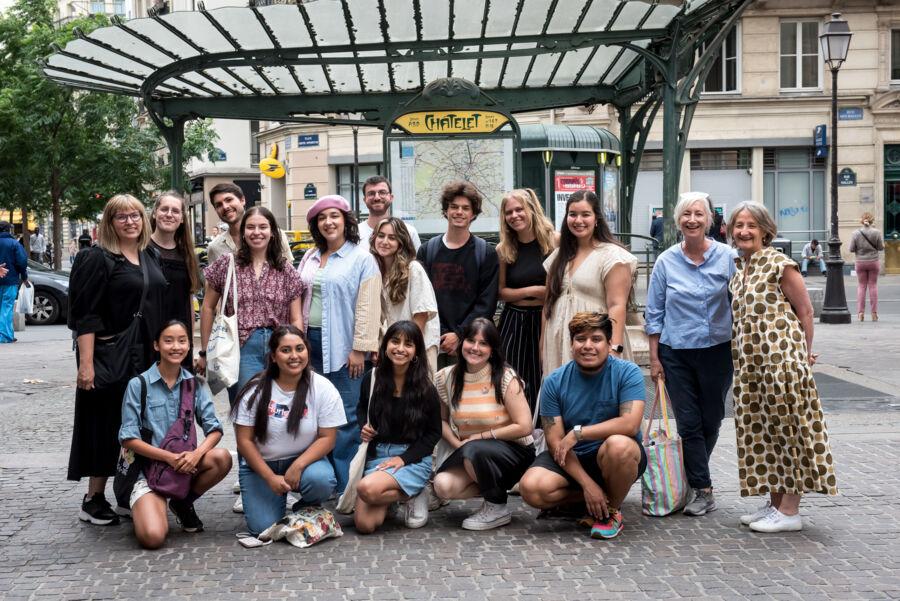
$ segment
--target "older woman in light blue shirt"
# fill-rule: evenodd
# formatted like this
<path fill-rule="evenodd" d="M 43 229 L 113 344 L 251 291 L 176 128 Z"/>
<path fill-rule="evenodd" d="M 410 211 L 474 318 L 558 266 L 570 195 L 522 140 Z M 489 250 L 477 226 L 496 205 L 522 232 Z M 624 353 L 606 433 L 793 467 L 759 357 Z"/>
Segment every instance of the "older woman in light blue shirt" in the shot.
<path fill-rule="evenodd" d="M 683 236 L 683 241 L 662 253 L 656 261 L 649 286 L 646 310 L 646 330 L 650 345 L 651 378 L 664 380 L 673 405 L 682 442 L 687 479 L 694 496 L 683 510 L 686 515 L 700 516 L 716 509 L 709 469 L 709 460 L 715 446 L 724 414 L 725 398 L 734 376 L 730 345 L 732 334 L 728 283 L 735 270 L 735 250 L 706 236 L 713 220 L 711 204 L 707 194 L 694 192 L 682 195 L 674 211 L 676 224 Z"/>

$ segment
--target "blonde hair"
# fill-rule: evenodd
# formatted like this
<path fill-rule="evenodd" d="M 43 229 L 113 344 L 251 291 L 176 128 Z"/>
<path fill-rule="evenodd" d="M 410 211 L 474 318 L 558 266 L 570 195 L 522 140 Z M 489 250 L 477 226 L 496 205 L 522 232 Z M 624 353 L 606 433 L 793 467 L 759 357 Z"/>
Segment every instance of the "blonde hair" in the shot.
<path fill-rule="evenodd" d="M 733 240 L 733 231 L 739 214 L 746 211 L 750 214 L 759 226 L 763 234 L 763 246 L 768 246 L 777 235 L 777 226 L 764 205 L 760 203 L 752 201 L 745 201 L 740 203 L 733 209 L 726 228 L 727 236 Z"/>
<path fill-rule="evenodd" d="M 140 212 L 142 229 L 138 241 L 138 250 L 142 251 L 146 248 L 150 240 L 151 230 L 150 222 L 144 205 L 135 197 L 129 194 L 119 194 L 112 197 L 105 205 L 98 229 L 98 246 L 114 254 L 121 254 L 119 239 L 114 227 L 113 221 L 116 214 L 124 210 L 136 210 Z"/>
<path fill-rule="evenodd" d="M 713 216 L 710 198 L 708 194 L 701 192 L 690 192 L 679 195 L 679 200 L 675 207 L 673 215 L 676 225 L 680 231 L 680 217 L 686 210 L 698 202 L 703 205 L 706 218 L 706 231 L 709 232 L 713 222 Z"/>
<path fill-rule="evenodd" d="M 518 238 L 516 232 L 505 222 L 505 209 L 509 200 L 514 199 L 520 201 L 530 222 L 530 226 L 541 249 L 541 253 L 545 256 L 551 253 L 556 246 L 555 229 L 552 223 L 545 215 L 534 190 L 529 188 L 513 190 L 503 197 L 500 209 L 500 241 L 496 248 L 499 259 L 505 263 L 510 264 L 516 262 L 518 249 Z"/>
<path fill-rule="evenodd" d="M 861 224 L 866 225 L 873 226 L 875 219 L 872 213 L 865 211 L 861 216 L 860 220 Z"/>
<path fill-rule="evenodd" d="M 410 272 L 410 263 L 416 259 L 415 249 L 408 229 L 402 219 L 395 217 L 389 217 L 378 222 L 370 239 L 370 251 L 378 263 L 382 275 L 384 288 L 390 301 L 395 304 L 401 303 L 406 299 Z M 394 231 L 394 235 L 399 245 L 390 269 L 386 271 L 384 260 L 376 251 L 375 244 L 378 234 L 385 225 L 391 225 Z"/>

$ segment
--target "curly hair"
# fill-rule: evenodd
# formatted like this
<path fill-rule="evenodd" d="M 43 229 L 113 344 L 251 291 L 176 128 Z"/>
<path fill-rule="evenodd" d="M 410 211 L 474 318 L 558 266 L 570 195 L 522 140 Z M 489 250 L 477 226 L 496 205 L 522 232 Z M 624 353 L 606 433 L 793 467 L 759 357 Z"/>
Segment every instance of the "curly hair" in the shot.
<path fill-rule="evenodd" d="M 378 263 L 382 275 L 384 288 L 387 292 L 389 300 L 395 304 L 403 303 L 406 298 L 409 283 L 410 263 L 416 259 L 415 249 L 408 229 L 402 219 L 395 217 L 390 217 L 381 220 L 374 229 L 370 242 L 370 251 Z M 376 240 L 381 230 L 386 225 L 390 225 L 393 229 L 394 235 L 399 245 L 390 268 L 386 268 L 385 261 L 376 250 Z"/>
<path fill-rule="evenodd" d="M 483 196 L 474 185 L 470 182 L 462 180 L 458 180 L 447 183 L 443 188 L 440 197 L 442 215 L 446 216 L 449 207 L 455 198 L 460 197 L 465 197 L 470 201 L 474 216 L 476 217 L 481 214 L 482 210 Z"/>

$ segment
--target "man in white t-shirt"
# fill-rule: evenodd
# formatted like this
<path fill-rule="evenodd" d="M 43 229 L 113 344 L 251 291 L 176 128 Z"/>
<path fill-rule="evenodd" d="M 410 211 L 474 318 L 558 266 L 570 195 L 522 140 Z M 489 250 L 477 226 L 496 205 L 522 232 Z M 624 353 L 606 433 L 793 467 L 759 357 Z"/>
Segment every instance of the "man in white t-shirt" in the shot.
<path fill-rule="evenodd" d="M 333 446 L 337 428 L 347 422 L 341 397 L 334 385 L 323 376 L 313 372 L 304 412 L 294 433 L 288 432 L 288 420 L 294 401 L 294 391 L 283 391 L 273 379 L 267 411 L 268 424 L 264 442 L 257 440 L 253 431 L 256 422 L 257 400 L 249 408 L 246 401 L 255 390 L 240 399 L 234 423 L 238 433 L 238 448 L 243 458 L 239 466 L 239 475 L 244 512 L 249 530 L 255 536 L 281 518 L 285 512 L 287 487 L 283 484 L 290 479 L 290 472 L 300 471 L 299 485 L 292 490 L 300 493 L 300 502 L 304 505 L 320 505 L 328 499 L 335 490 L 338 481 L 326 454 L 309 464 L 304 454 L 321 438 L 330 438 Z M 249 444 L 256 449 L 246 447 L 244 434 L 248 429 L 252 437 Z M 261 458 L 263 463 L 252 467 Z"/>
<path fill-rule="evenodd" d="M 46 250 L 46 242 L 44 237 L 41 233 L 39 227 L 35 227 L 33 234 L 29 237 L 30 257 L 31 259 L 40 263 L 43 263 L 44 254 Z"/>
<path fill-rule="evenodd" d="M 390 216 L 393 199 L 392 189 L 389 181 L 383 176 L 377 175 L 368 178 L 363 185 L 363 198 L 369 212 L 368 218 L 358 224 L 360 243 L 368 247 L 370 238 L 375 228 L 380 221 Z M 419 236 L 417 231 L 411 222 L 404 220 L 414 246 L 417 252 L 421 244 Z"/>

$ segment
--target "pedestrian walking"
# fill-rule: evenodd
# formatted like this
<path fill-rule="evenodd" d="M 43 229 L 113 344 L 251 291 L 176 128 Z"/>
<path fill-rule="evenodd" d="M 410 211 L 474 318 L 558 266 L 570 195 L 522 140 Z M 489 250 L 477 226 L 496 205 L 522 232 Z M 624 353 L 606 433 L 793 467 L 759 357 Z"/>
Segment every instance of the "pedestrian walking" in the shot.
<path fill-rule="evenodd" d="M 714 227 L 713 215 L 707 200 L 683 194 L 674 211 L 675 220 L 683 240 L 663 252 L 655 262 L 648 289 L 645 330 L 649 339 L 651 377 L 655 381 L 664 380 L 675 411 L 678 431 L 682 443 L 688 483 L 693 490 L 693 497 L 683 510 L 686 515 L 701 516 L 716 509 L 709 465 L 725 412 L 725 399 L 733 377 L 731 350 L 731 310 L 727 286 L 735 270 L 735 250 L 706 236 L 710 227 Z"/>
<path fill-rule="evenodd" d="M 341 397 L 333 384 L 311 369 L 310 345 L 301 330 L 292 325 L 282 325 L 275 328 L 268 342 L 268 357 L 265 370 L 255 375 L 240 392 L 232 411 L 238 450 L 243 459 L 238 468 L 246 522 L 251 535 L 256 536 L 285 515 L 288 492 L 299 492 L 301 499 L 296 505 L 318 505 L 326 501 L 336 489 L 335 471 L 326 456 L 335 447 L 337 428 L 346 423 Z"/>
<path fill-rule="evenodd" d="M 384 331 L 397 321 L 410 320 L 418 325 L 424 338 L 428 364 L 432 375 L 437 369 L 438 346 L 440 341 L 440 329 L 437 303 L 431 283 L 423 267 L 416 259 L 414 244 L 405 223 L 399 218 L 389 217 L 376 224 L 375 231 L 369 242 L 371 252 L 378 262 L 383 282 L 381 298 L 382 319 Z"/>
<path fill-rule="evenodd" d="M 112 197 L 104 207 L 98 230 L 98 245 L 78 254 L 70 275 L 68 327 L 73 330 L 77 343 L 77 374 L 73 431 L 67 476 L 69 480 L 89 479 L 87 493 L 84 497 L 79 515 L 80 520 L 97 525 L 117 524 L 119 520 L 104 494 L 107 479 L 114 475 L 119 451 L 118 435 L 121 424 L 123 395 L 131 377 L 148 369 L 153 363 L 153 334 L 163 322 L 162 311 L 167 285 L 155 252 L 147 248 L 150 238 L 150 223 L 143 205 L 134 196 L 123 194 Z M 111 372 L 110 381 L 96 381 L 95 363 L 103 369 L 118 350 L 116 343 L 119 339 L 127 340 L 133 322 L 137 328 L 133 346 L 124 352 L 130 359 L 122 369 Z M 128 507 L 116 508 L 127 515 Z"/>
<path fill-rule="evenodd" d="M 20 285 L 31 286 L 27 274 L 27 257 L 24 249 L 13 237 L 11 233 L 11 224 L 6 221 L 0 221 L 0 276 L 0 343 L 9 343 L 16 342 L 14 331 L 14 309 Z"/>
<path fill-rule="evenodd" d="M 866 294 L 868 290 L 872 322 L 878 320 L 878 292 L 877 288 L 878 276 L 881 268 L 879 252 L 884 251 L 883 233 L 874 227 L 874 216 L 868 212 L 864 212 L 860 220 L 862 226 L 853 233 L 849 249 L 851 253 L 856 253 L 855 270 L 858 278 L 857 299 L 858 321 L 865 321 Z"/>
<path fill-rule="evenodd" d="M 164 323 L 153 344 L 160 357 L 157 363 L 128 383 L 123 403 L 119 440 L 123 448 L 143 458 L 145 462 L 153 461 L 165 463 L 179 474 L 191 475 L 187 498 L 168 500 L 168 508 L 172 510 L 183 530 L 190 533 L 203 531 L 203 525 L 194 508 L 195 501 L 224 478 L 231 469 L 232 459 L 227 449 L 217 448 L 223 433 L 222 426 L 216 416 L 212 395 L 205 384 L 181 366 L 191 347 L 188 326 L 176 319 Z M 158 550 L 164 543 L 168 532 L 167 498 L 152 488 L 147 478 L 149 468 L 145 467 L 135 483 L 129 501 L 135 534 L 141 547 Z M 162 448 L 170 429 L 181 414 L 182 397 L 186 392 L 192 396 L 191 411 L 204 432 L 204 441 L 193 450 L 177 453 Z M 151 433 L 149 442 L 141 436 L 145 429 Z M 149 409 L 142 412 L 142 403 Z"/>
<path fill-rule="evenodd" d="M 609 350 L 616 357 L 631 359 L 632 354 L 625 324 L 628 300 L 638 260 L 615 239 L 603 215 L 597 195 L 589 191 L 579 191 L 572 194 L 567 201 L 565 212 L 566 216 L 560 230 L 560 246 L 549 255 L 543 264 L 547 272 L 547 294 L 542 331 L 542 370 L 546 375 L 571 360 L 571 348 L 567 341 L 568 324 L 577 312 L 591 311 L 608 314 L 614 326 Z"/>
<path fill-rule="evenodd" d="M 360 533 L 369 534 L 382 525 L 392 504 L 403 502 L 405 526 L 418 529 L 427 523 L 429 496 L 427 486 L 432 473 L 432 453 L 441 436 L 442 425 L 440 403 L 427 362 L 424 338 L 418 325 L 412 321 L 402 320 L 394 323 L 388 328 L 379 348 L 380 364 L 363 377 L 359 403 L 356 411 L 363 441 L 369 443 L 363 477 L 358 483 L 354 519 L 355 526 Z"/>
<path fill-rule="evenodd" d="M 802 277 L 792 259 L 769 245 L 777 232 L 776 225 L 762 203 L 744 202 L 736 206 L 728 224 L 728 233 L 739 253 L 734 274 L 729 287 L 732 296 L 733 326 L 732 352 L 735 368 L 734 403 L 740 490 L 741 496 L 769 495 L 769 500 L 759 510 L 741 517 L 740 522 L 758 532 L 797 531 L 803 529 L 799 508 L 803 493 L 814 492 L 831 495 L 838 493 L 832 456 L 821 405 L 812 371 L 817 355 L 812 352 L 813 330 L 813 309 Z"/>
<path fill-rule="evenodd" d="M 500 241 L 496 249 L 499 262 L 499 298 L 505 303 L 499 322 L 503 355 L 523 381 L 530 410 L 534 411 L 541 380 L 540 349 L 536 341 L 540 340 L 542 314 L 544 307 L 547 274 L 543 262 L 557 246 L 557 235 L 551 222 L 545 216 L 534 191 L 530 189 L 517 189 L 504 196 L 501 205 L 502 224 L 500 230 Z"/>
<path fill-rule="evenodd" d="M 481 495 L 484 500 L 480 508 L 462 522 L 462 528 L 470 530 L 487 530 L 510 524 L 512 513 L 507 504 L 508 492 L 519 480 L 535 457 L 532 420 L 521 380 L 502 357 L 500 333 L 492 321 L 482 317 L 474 320 L 462 329 L 458 353 L 458 362 L 439 371 L 434 380 L 442 402 L 443 438 L 453 451 L 438 466 L 433 486 L 436 495 L 443 500 L 466 499 Z"/>
<path fill-rule="evenodd" d="M 194 314 L 192 298 L 200 289 L 200 276 L 190 227 L 185 221 L 187 213 L 186 203 L 181 195 L 174 191 L 169 191 L 157 196 L 150 215 L 150 220 L 152 231 L 150 244 L 159 253 L 162 269 L 168 283 L 168 290 L 165 298 L 166 304 L 163 310 L 165 320 L 175 319 L 188 326 L 188 340 L 191 347 L 189 352 L 185 354 L 184 368 L 193 371 L 193 336 Z"/>
<path fill-rule="evenodd" d="M 356 220 L 346 199 L 335 194 L 318 199 L 306 213 L 309 229 L 316 246 L 306 252 L 298 267 L 303 286 L 303 321 L 310 344 L 310 358 L 313 368 L 331 381 L 340 393 L 347 422 L 338 431 L 335 447 L 330 457 L 337 477 L 337 492 L 342 493 L 347 483 L 350 463 L 359 445 L 360 433 L 356 412 L 367 353 L 377 351 L 381 321 L 381 302 L 382 280 L 377 261 L 370 253 L 369 246 L 360 244 Z"/>

